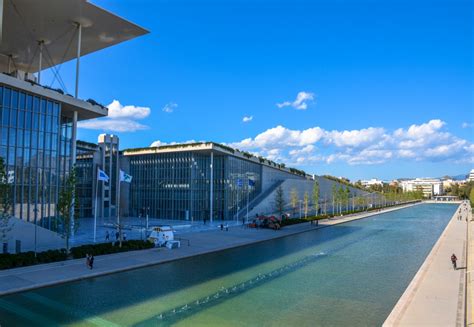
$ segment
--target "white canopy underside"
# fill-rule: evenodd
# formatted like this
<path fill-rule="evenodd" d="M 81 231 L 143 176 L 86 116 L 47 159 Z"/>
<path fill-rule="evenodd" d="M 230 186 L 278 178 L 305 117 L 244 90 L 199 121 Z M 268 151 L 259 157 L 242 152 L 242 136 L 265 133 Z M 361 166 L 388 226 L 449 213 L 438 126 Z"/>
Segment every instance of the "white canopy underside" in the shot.
<path fill-rule="evenodd" d="M 38 41 L 44 41 L 43 52 L 42 69 L 48 68 L 76 58 L 77 54 L 78 31 L 77 24 L 81 24 L 82 28 L 81 55 L 85 55 L 142 35 L 149 31 L 115 15 L 84 0 L 0 0 L 1 9 L 0 52 L 0 72 L 8 72 L 8 56 L 12 55 L 11 71 L 18 69 L 32 73 L 37 72 L 39 67 L 39 52 Z"/>

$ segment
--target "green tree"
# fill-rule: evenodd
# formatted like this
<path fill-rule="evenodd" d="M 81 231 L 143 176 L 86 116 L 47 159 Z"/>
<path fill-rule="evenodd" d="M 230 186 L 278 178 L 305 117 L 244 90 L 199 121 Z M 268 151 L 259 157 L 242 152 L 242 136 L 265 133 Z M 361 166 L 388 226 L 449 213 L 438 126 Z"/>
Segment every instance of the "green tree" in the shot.
<path fill-rule="evenodd" d="M 316 179 L 313 184 L 312 196 L 312 200 L 314 204 L 315 211 L 315 215 L 318 215 L 319 211 L 319 204 L 320 190 L 319 183 Z"/>
<path fill-rule="evenodd" d="M 471 188 L 469 198 L 471 205 L 471 207 L 474 207 L 474 188 Z"/>
<path fill-rule="evenodd" d="M 332 196 L 332 213 L 334 216 L 335 212 L 335 207 L 337 204 L 337 196 L 338 194 L 337 187 L 336 183 L 333 183 L 331 192 Z"/>
<path fill-rule="evenodd" d="M 276 190 L 275 194 L 274 205 L 275 211 L 279 213 L 280 217 L 283 215 L 284 209 L 286 204 L 285 203 L 284 194 L 282 186 L 280 185 Z"/>
<path fill-rule="evenodd" d="M 76 215 L 73 209 L 76 202 L 76 194 L 75 190 L 76 186 L 76 174 L 75 167 L 73 167 L 66 178 L 65 183 L 59 194 L 59 199 L 57 207 L 59 215 L 59 220 L 62 226 L 61 233 L 65 239 L 66 243 L 66 249 L 69 254 L 69 240 L 72 233 L 72 229 L 76 230 L 79 226 L 77 221 L 75 220 Z"/>
<path fill-rule="evenodd" d="M 0 238 L 2 243 L 6 243 L 9 239 L 9 233 L 14 225 L 10 224 L 11 212 L 11 199 L 10 201 L 11 193 L 11 186 L 9 183 L 4 163 L 4 159 L 0 156 Z"/>
<path fill-rule="evenodd" d="M 345 200 L 345 193 L 343 188 L 341 184 L 337 192 L 338 203 L 339 209 L 339 214 L 342 214 L 342 207 Z"/>
<path fill-rule="evenodd" d="M 309 206 L 309 195 L 307 191 L 304 194 L 303 202 L 304 208 L 305 220 L 307 217 Z"/>
<path fill-rule="evenodd" d="M 298 193 L 296 189 L 297 188 L 292 188 L 291 192 L 290 193 L 290 203 L 292 207 L 293 211 L 293 215 L 295 215 L 296 208 L 298 204 L 299 199 L 298 198 Z"/>
<path fill-rule="evenodd" d="M 349 206 L 351 193 L 349 188 L 347 185 L 345 189 L 345 193 L 344 195 L 346 207 L 346 211 L 349 211 Z"/>

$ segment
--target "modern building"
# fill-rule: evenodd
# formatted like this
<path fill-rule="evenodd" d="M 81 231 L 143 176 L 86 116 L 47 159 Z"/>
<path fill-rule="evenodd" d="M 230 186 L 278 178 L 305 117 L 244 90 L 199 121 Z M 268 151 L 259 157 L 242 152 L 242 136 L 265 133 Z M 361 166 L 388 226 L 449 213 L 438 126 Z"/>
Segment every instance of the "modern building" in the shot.
<path fill-rule="evenodd" d="M 223 145 L 211 142 L 205 142 L 132 149 L 120 151 L 119 168 L 113 166 L 112 172 L 107 166 L 107 161 L 117 162 L 118 137 L 104 134 L 100 136 L 98 145 L 78 141 L 78 154 L 77 161 L 80 216 L 90 217 L 96 214 L 100 219 L 115 218 L 116 210 L 107 210 L 109 204 L 110 208 L 115 208 L 118 192 L 117 179 L 118 169 L 125 171 L 132 176 L 132 183 L 120 183 L 120 211 L 122 217 L 136 217 L 148 215 L 153 218 L 196 221 L 233 220 L 242 218 L 246 210 L 247 203 L 252 203 L 257 197 L 269 192 L 282 182 L 289 179 L 301 180 L 314 179 L 302 171 L 284 166 Z M 103 169 L 111 178 L 110 183 L 96 182 L 97 168 Z M 106 149 L 113 149 L 112 156 Z"/>
<path fill-rule="evenodd" d="M 431 198 L 436 195 L 444 195 L 443 183 L 440 179 L 425 178 L 417 178 L 413 180 L 405 180 L 400 183 L 404 192 L 422 191 L 425 198 Z"/>
<path fill-rule="evenodd" d="M 55 230 L 57 213 L 56 206 L 60 190 L 67 175 L 76 161 L 76 129 L 78 121 L 107 116 L 107 109 L 93 100 L 82 100 L 79 96 L 80 58 L 85 55 L 145 34 L 146 30 L 84 0 L 44 0 L 40 1 L 22 0 L 0 1 L 1 17 L 0 44 L 0 155 L 6 162 L 9 179 L 12 185 L 13 216 Z M 74 95 L 67 94 L 56 66 L 75 59 L 76 67 Z M 47 68 L 52 68 L 63 89 L 53 89 L 46 84 L 42 73 Z M 111 201 L 111 208 L 115 204 Z"/>
<path fill-rule="evenodd" d="M 109 218 L 116 217 L 117 213 L 118 198 L 119 174 L 119 139 L 116 135 L 100 134 L 98 140 L 98 144 L 90 143 L 78 140 L 77 143 L 77 155 L 76 168 L 77 178 L 76 189 L 78 201 L 77 205 L 77 213 L 78 217 L 92 217 L 95 215 L 105 218 Z M 106 173 L 109 178 L 109 182 L 101 181 L 99 182 L 97 178 L 98 168 Z"/>

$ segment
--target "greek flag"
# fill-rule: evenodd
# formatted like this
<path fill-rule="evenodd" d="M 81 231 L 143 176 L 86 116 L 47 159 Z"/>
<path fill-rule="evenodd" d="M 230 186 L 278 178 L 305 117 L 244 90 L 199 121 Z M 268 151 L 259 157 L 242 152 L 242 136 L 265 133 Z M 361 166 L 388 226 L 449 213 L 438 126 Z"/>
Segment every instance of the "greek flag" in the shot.
<path fill-rule="evenodd" d="M 98 169 L 97 179 L 100 181 L 104 181 L 107 182 L 109 181 L 109 177 L 104 171 L 99 168 Z"/>
<path fill-rule="evenodd" d="M 125 171 L 120 170 L 120 182 L 124 182 L 131 183 L 132 179 L 132 176 L 129 175 L 124 172 Z"/>

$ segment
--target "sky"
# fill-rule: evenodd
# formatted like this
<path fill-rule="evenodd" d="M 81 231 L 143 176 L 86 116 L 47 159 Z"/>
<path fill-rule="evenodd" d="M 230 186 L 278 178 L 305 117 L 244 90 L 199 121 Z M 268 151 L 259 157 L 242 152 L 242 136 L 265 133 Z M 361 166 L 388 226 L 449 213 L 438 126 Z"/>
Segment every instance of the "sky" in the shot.
<path fill-rule="evenodd" d="M 352 180 L 374 178 L 387 180 L 404 177 L 440 177 L 446 175 L 466 174 L 474 167 L 473 2 L 468 0 L 272 0 L 168 0 L 94 0 L 92 2 L 149 30 L 149 34 L 83 57 L 81 63 L 80 97 L 93 99 L 109 107 L 109 118 L 79 122 L 78 139 L 96 143 L 98 134 L 105 132 L 120 136 L 121 148 L 140 147 L 178 142 L 211 141 L 227 144 L 312 173 L 347 177 Z M 74 61 L 61 66 L 61 74 L 71 94 L 74 88 Z"/>

